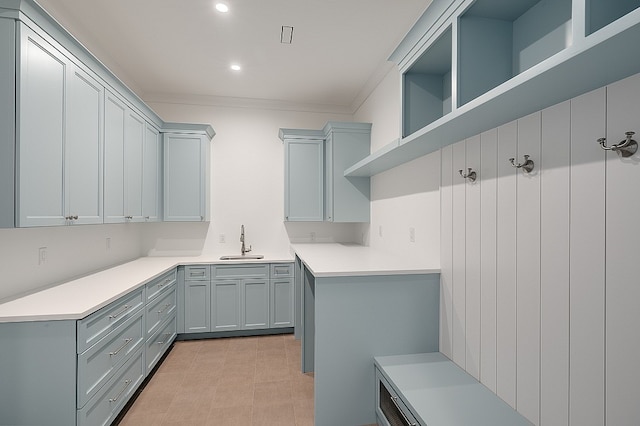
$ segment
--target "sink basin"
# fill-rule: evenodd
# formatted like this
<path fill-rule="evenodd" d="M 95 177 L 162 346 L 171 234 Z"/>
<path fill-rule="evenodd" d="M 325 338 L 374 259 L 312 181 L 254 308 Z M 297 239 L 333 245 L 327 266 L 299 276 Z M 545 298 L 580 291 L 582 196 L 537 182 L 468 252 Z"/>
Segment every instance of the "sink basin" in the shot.
<path fill-rule="evenodd" d="M 221 255 L 220 260 L 256 260 L 263 259 L 265 255 L 225 255 L 227 256 L 222 256 Z"/>

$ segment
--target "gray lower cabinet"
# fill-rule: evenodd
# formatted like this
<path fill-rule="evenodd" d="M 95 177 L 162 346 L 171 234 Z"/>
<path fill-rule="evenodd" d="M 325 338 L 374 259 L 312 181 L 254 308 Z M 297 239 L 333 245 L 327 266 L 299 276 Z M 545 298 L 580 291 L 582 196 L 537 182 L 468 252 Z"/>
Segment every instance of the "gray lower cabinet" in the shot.
<path fill-rule="evenodd" d="M 172 269 L 81 320 L 37 321 L 0 324 L 0 341 L 11 343 L 0 345 L 0 425 L 96 426 L 110 424 L 172 343 L 176 336 L 176 271 Z"/>
<path fill-rule="evenodd" d="M 213 332 L 294 327 L 294 307 L 293 264 L 286 263 L 270 264 L 250 264 L 200 265 L 184 266 L 184 280 L 182 300 L 183 312 L 178 315 L 184 319 L 184 327 L 180 326 L 180 332 L 193 333 Z"/>

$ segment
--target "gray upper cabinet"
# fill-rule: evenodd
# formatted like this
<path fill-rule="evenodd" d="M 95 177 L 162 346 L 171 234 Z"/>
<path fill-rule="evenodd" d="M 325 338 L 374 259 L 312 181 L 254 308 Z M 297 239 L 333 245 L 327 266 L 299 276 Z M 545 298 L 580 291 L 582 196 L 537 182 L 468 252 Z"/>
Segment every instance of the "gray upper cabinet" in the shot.
<path fill-rule="evenodd" d="M 159 131 L 148 123 L 146 123 L 143 151 L 143 172 L 142 195 L 142 214 L 145 222 L 152 222 L 159 221 L 161 217 L 160 212 L 160 200 L 161 178 L 160 174 L 162 161 L 161 155 L 162 151 L 161 147 L 162 141 Z"/>
<path fill-rule="evenodd" d="M 17 226 L 22 227 L 102 222 L 102 113 L 104 88 L 94 78 L 70 62 L 68 58 L 45 39 L 23 25 L 19 25 L 20 55 L 18 78 L 18 118 L 16 151 L 17 163 Z"/>
<path fill-rule="evenodd" d="M 208 181 L 209 177 L 208 166 L 208 159 L 209 153 L 207 136 L 199 134 L 181 133 L 164 133 L 164 221 L 208 221 L 208 192 Z"/>
<path fill-rule="evenodd" d="M 323 180 L 324 172 L 323 167 L 324 143 L 323 139 L 303 138 L 284 138 L 285 154 L 285 204 L 284 209 L 286 221 L 324 221 L 324 185 Z"/>
<path fill-rule="evenodd" d="M 325 128 L 326 137 L 325 148 L 325 175 L 326 179 L 325 190 L 326 197 L 325 210 L 325 220 L 332 222 L 370 222 L 370 179 L 365 177 L 345 178 L 344 170 L 367 155 L 370 149 L 370 141 L 371 123 L 357 123 L 329 122 Z"/>
<path fill-rule="evenodd" d="M 34 0 L 3 2 L 0 26 L 0 168 L 0 228 L 153 221 L 163 219 L 163 177 L 171 184 L 168 220 L 206 220 L 208 203 L 208 143 L 215 134 L 210 125 L 175 123 L 166 123 L 38 5 Z M 195 156 L 191 145 L 169 162 L 170 177 L 163 176 L 162 160 L 163 150 L 161 135 L 162 131 L 180 134 L 187 139 L 195 134 L 199 148 Z"/>
<path fill-rule="evenodd" d="M 347 178 L 343 175 L 345 169 L 369 153 L 371 123 L 328 122 L 323 130 L 291 129 L 280 129 L 279 136 L 284 141 L 285 161 L 285 221 L 366 222 L 370 221 L 370 179 L 366 177 Z"/>

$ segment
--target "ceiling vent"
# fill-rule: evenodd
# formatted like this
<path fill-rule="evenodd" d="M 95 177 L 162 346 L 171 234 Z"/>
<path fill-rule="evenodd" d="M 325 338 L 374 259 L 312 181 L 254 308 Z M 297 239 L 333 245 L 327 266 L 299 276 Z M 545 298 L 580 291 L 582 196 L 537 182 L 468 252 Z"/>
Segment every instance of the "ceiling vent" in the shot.
<path fill-rule="evenodd" d="M 284 44 L 290 44 L 292 43 L 293 33 L 293 27 L 291 26 L 282 26 L 281 29 L 281 43 Z"/>

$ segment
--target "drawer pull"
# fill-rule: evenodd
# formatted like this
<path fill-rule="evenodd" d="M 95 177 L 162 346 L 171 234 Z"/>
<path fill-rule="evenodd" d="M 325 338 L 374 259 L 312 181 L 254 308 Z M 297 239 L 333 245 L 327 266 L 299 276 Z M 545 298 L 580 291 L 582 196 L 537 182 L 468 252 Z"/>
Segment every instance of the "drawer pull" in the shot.
<path fill-rule="evenodd" d="M 157 343 L 158 345 L 162 345 L 164 344 L 166 339 L 172 334 L 170 333 L 166 333 L 161 336 L 164 337 L 163 341 L 158 341 Z"/>
<path fill-rule="evenodd" d="M 157 311 L 158 314 L 162 314 L 167 308 L 171 306 L 170 302 L 169 304 L 168 302 L 161 310 Z"/>
<path fill-rule="evenodd" d="M 170 279 L 168 278 L 166 279 L 165 279 L 163 283 L 159 283 L 156 285 L 160 288 L 161 288 L 167 285 L 170 281 Z"/>
<path fill-rule="evenodd" d="M 109 317 L 110 321 L 112 319 L 114 319 L 126 312 L 130 307 L 129 305 L 124 305 L 123 309 L 117 313 L 110 315 Z"/>
<path fill-rule="evenodd" d="M 124 384 L 125 384 L 123 388 L 120 391 L 114 398 L 110 398 L 109 401 L 111 403 L 116 402 L 122 395 L 126 390 L 128 387 L 132 382 L 132 380 L 128 379 L 129 380 L 125 380 Z"/>
<path fill-rule="evenodd" d="M 117 349 L 113 352 L 111 352 L 110 351 L 109 356 L 114 356 L 116 355 L 134 339 L 132 338 L 129 338 L 125 339 L 123 344 Z"/>
<path fill-rule="evenodd" d="M 196 272 L 191 272 L 190 275 L 192 277 L 204 277 L 205 275 L 205 271 L 198 271 Z"/>
<path fill-rule="evenodd" d="M 417 423 L 413 423 L 408 419 L 403 411 L 400 407 L 397 402 L 398 397 L 391 396 L 391 400 L 402 416 L 404 420 L 408 426 L 417 426 Z"/>

